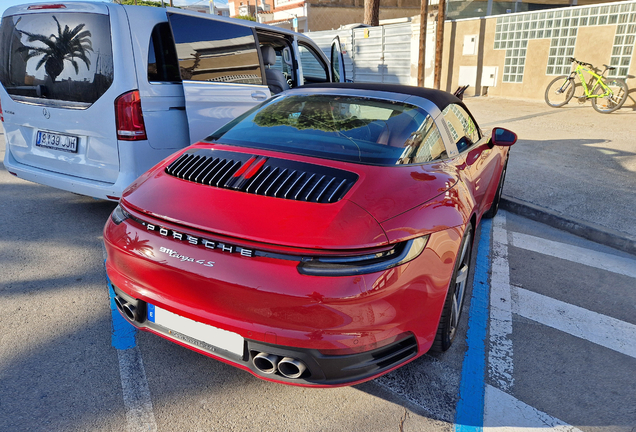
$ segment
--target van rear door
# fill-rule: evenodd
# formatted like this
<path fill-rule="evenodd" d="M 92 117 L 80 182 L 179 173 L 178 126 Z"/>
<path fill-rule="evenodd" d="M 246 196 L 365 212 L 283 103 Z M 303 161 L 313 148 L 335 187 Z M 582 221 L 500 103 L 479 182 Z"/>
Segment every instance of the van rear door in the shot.
<path fill-rule="evenodd" d="M 123 35 L 129 35 L 127 21 L 121 8 L 110 10 L 109 5 L 96 3 L 65 3 L 41 7 L 17 6 L 6 11 L 0 30 L 0 78 L 7 144 L 7 152 L 17 163 L 54 172 L 106 183 L 115 183 L 119 173 L 119 158 L 113 101 L 121 93 L 136 87 L 135 73 L 126 72 L 124 62 L 117 59 L 133 58 L 129 40 L 126 44 Z"/>
<path fill-rule="evenodd" d="M 262 63 L 254 30 L 250 27 L 215 18 L 171 10 L 167 15 L 173 32 L 184 91 L 191 143 L 200 141 L 228 122 L 257 104 L 269 98 L 271 94 L 265 82 Z"/>
<path fill-rule="evenodd" d="M 131 34 L 135 54 L 138 85 L 149 146 L 154 150 L 157 157 L 149 161 L 148 168 L 167 155 L 159 156 L 167 150 L 182 149 L 190 144 L 184 95 L 172 32 L 167 19 L 166 10 L 162 8 L 136 7 L 125 8 L 129 20 L 133 27 Z"/>

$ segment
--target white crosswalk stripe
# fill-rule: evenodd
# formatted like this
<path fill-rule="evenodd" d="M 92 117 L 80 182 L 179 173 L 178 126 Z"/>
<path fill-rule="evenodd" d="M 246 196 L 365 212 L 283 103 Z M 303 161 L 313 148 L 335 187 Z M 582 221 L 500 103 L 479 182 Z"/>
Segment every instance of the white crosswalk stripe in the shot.
<path fill-rule="evenodd" d="M 546 255 L 562 259 L 600 269 L 636 278 L 636 260 L 592 250 L 576 246 L 553 241 L 520 233 L 511 233 L 512 240 L 511 244 L 516 247 L 540 253 Z"/>
<path fill-rule="evenodd" d="M 521 288 L 513 287 L 513 296 L 515 300 L 513 304 L 513 311 L 526 318 L 624 354 L 636 358 L 636 325 L 632 324 L 539 294 Z"/>

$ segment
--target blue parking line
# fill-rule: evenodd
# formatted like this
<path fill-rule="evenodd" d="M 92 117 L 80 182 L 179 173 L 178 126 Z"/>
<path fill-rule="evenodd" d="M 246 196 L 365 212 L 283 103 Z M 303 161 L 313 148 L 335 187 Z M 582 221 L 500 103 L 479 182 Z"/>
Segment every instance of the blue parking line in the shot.
<path fill-rule="evenodd" d="M 478 432 L 483 430 L 486 349 L 485 342 L 487 331 L 489 308 L 489 296 L 490 286 L 488 280 L 490 272 L 490 262 L 492 219 L 482 220 L 481 227 L 481 234 L 478 247 L 469 315 L 467 337 L 467 347 L 462 368 L 461 381 L 459 391 L 459 398 L 456 409 L 455 432 Z"/>
<path fill-rule="evenodd" d="M 115 294 L 111 283 L 107 275 L 106 277 L 109 291 L 110 305 L 112 321 L 112 332 L 111 343 L 114 348 L 121 350 L 126 350 L 136 346 L 136 328 L 125 319 L 119 312 L 114 301 Z"/>

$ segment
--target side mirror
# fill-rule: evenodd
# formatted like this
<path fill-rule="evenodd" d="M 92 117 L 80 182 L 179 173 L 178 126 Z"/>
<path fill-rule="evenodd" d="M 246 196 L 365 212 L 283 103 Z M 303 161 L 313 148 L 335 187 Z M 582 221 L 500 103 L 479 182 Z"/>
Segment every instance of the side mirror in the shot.
<path fill-rule="evenodd" d="M 493 145 L 508 147 L 513 145 L 517 140 L 517 135 L 513 132 L 507 129 L 498 127 L 493 129 L 492 134 L 490 141 Z"/>

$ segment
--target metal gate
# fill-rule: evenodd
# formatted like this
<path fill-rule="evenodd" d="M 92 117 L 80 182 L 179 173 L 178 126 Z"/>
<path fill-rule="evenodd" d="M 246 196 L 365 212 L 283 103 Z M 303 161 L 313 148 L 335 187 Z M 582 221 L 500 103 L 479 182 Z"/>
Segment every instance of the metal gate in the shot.
<path fill-rule="evenodd" d="M 328 57 L 330 56 L 331 42 L 337 35 L 340 39 L 344 55 L 346 78 L 355 82 L 384 83 L 414 85 L 411 75 L 411 64 L 417 65 L 417 51 L 413 57 L 412 52 L 413 24 L 409 23 L 372 27 L 304 33 L 305 35 L 313 39 Z"/>

